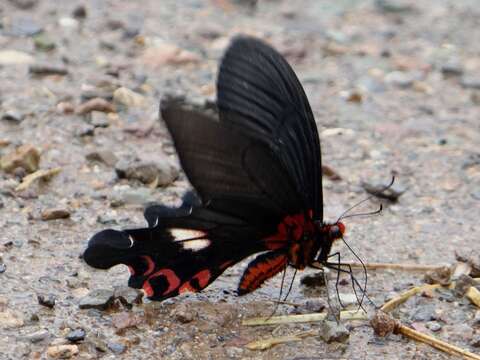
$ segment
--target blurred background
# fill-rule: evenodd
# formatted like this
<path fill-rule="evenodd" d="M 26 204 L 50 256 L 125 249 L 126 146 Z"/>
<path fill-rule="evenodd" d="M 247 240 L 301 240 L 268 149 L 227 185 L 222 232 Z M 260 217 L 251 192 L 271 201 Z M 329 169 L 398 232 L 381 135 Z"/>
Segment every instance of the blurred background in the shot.
<path fill-rule="evenodd" d="M 425 347 L 396 338 L 378 341 L 367 326 L 351 326 L 349 342 L 333 346 L 317 338 L 279 346 L 260 354 L 246 350 L 242 345 L 256 338 L 271 335 L 271 329 L 246 329 L 239 324 L 240 317 L 269 313 L 281 279 L 274 279 L 254 294 L 240 299 L 233 294 L 246 261 L 230 270 L 200 295 L 187 295 L 159 304 L 136 305 L 131 309 L 118 305 L 113 312 L 103 311 L 115 286 L 125 286 L 128 276 L 122 267 L 100 273 L 85 266 L 79 257 L 89 237 L 100 229 L 144 226 L 142 207 L 151 202 L 177 203 L 188 186 L 163 125 L 158 119 L 158 100 L 166 93 L 183 94 L 199 104 L 214 101 L 217 64 L 231 37 L 240 32 L 262 38 L 280 51 L 294 68 L 308 95 L 319 129 L 324 167 L 324 195 L 326 220 L 335 220 L 344 210 L 397 176 L 382 216 L 351 219 L 347 224 L 347 240 L 364 261 L 448 265 L 460 259 L 479 257 L 480 161 L 480 12 L 477 1 L 344 0 L 340 1 L 287 0 L 86 1 L 0 0 L 0 244 L 0 359 L 40 358 L 59 356 L 51 349 L 60 344 L 70 346 L 68 356 L 80 358 L 149 358 L 153 351 L 158 358 L 256 358 L 275 359 L 326 358 L 377 359 L 415 357 L 433 359 L 446 357 Z M 470 349 L 480 346 L 478 311 L 476 323 L 473 307 L 446 294 L 440 299 L 417 298 L 406 303 L 401 316 L 420 327 Z M 423 280 L 419 273 L 372 272 L 369 278 L 369 294 L 378 302 Z M 326 293 L 310 290 L 297 279 L 289 301 L 301 304 Z M 357 211 L 376 209 L 380 200 L 373 200 Z M 277 334 L 288 334 L 293 328 L 287 326 L 278 328 Z M 339 292 L 352 292 L 348 278 Z M 344 247 L 338 247 L 345 259 L 354 259 Z M 285 313 L 293 310 L 285 305 L 279 311 Z M 90 293 L 99 287 L 104 293 Z"/>

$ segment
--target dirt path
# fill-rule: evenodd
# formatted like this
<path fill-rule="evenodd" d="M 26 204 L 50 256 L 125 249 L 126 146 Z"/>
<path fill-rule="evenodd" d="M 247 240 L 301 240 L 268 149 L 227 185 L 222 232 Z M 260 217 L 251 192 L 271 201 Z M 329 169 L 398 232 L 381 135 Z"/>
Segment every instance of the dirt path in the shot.
<path fill-rule="evenodd" d="M 348 242 L 365 261 L 446 264 L 455 262 L 455 253 L 479 255 L 480 175 L 480 12 L 476 1 L 364 1 L 346 0 L 334 2 L 265 0 L 252 7 L 240 0 L 85 1 L 5 0 L 0 3 L 0 156 L 6 156 L 23 144 L 17 163 L 0 172 L 0 359 L 43 359 L 63 345 L 67 355 L 80 359 L 186 359 L 190 358 L 213 359 L 445 359 L 441 353 L 395 336 L 379 340 L 364 322 L 347 324 L 351 336 L 344 342 L 327 344 L 317 336 L 259 352 L 247 350 L 243 345 L 252 340 L 318 328 L 318 324 L 249 328 L 239 325 L 242 318 L 271 313 L 281 279 L 275 278 L 256 293 L 239 299 L 233 293 L 246 261 L 233 268 L 201 294 L 182 296 L 169 301 L 124 307 L 118 300 L 108 312 L 98 309 L 128 277 L 123 267 L 101 272 L 87 267 L 79 257 L 89 237 L 101 228 L 143 225 L 142 207 L 149 202 L 176 202 L 187 186 L 183 176 L 173 182 L 178 173 L 175 157 L 163 127 L 158 121 L 158 99 L 166 92 L 187 93 L 192 99 L 213 99 L 217 62 L 232 35 L 244 32 L 264 38 L 280 50 L 294 67 L 308 94 L 321 134 L 323 161 L 343 178 L 339 181 L 324 180 L 325 214 L 333 221 L 342 211 L 366 196 L 361 182 L 387 182 L 395 173 L 398 187 L 406 190 L 397 203 L 387 203 L 381 216 L 347 221 Z M 396 314 L 413 326 L 474 351 L 480 344 L 480 313 L 466 301 L 446 292 L 412 299 Z M 377 304 L 414 284 L 422 283 L 422 274 L 395 272 L 370 272 L 369 292 Z M 297 311 L 311 312 L 305 302 L 326 293 L 306 287 L 297 278 L 289 302 L 303 304 Z M 24 191 L 14 190 L 30 171 L 60 168 L 61 172 L 46 183 L 33 183 Z M 165 186 L 151 187 L 149 174 L 141 171 L 130 179 L 118 179 L 117 173 L 147 161 Z M 97 308 L 79 309 L 84 298 L 92 289 L 105 289 L 92 300 Z M 352 293 L 348 278 L 340 288 L 340 293 Z M 285 314 L 295 310 L 285 304 L 277 312 Z M 44 298 L 53 308 L 39 304 L 38 295 Z M 123 296 L 130 302 L 137 294 L 130 292 Z M 376 209 L 377 201 L 367 204 L 364 209 Z M 352 259 L 345 248 L 340 248 L 346 259 Z M 80 105 L 95 97 L 94 104 Z M 45 221 L 49 217 L 68 217 Z"/>

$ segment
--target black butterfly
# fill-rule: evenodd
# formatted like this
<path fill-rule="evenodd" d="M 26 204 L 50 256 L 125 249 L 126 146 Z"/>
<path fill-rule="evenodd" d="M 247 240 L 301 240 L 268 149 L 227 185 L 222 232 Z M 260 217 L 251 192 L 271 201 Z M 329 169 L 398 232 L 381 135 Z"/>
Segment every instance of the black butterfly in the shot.
<path fill-rule="evenodd" d="M 118 264 L 126 264 L 132 273 L 128 284 L 135 288 L 143 288 L 151 300 L 162 300 L 187 291 L 200 291 L 211 283 L 227 268 L 255 253 L 261 253 L 251 262 L 240 280 L 238 294 L 245 294 L 256 289 L 265 281 L 291 265 L 296 269 L 303 269 L 315 261 L 326 264 L 333 242 L 345 233 L 344 223 L 327 224 L 323 222 L 323 207 L 320 145 L 315 121 L 305 93 L 294 72 L 284 58 L 267 44 L 251 37 L 240 36 L 234 39 L 226 52 L 220 66 L 217 84 L 217 98 L 218 113 L 199 110 L 178 98 L 162 101 L 161 114 L 172 136 L 182 167 L 200 199 L 189 193 L 179 209 L 158 205 L 147 208 L 144 215 L 150 227 L 141 229 L 105 230 L 92 237 L 84 254 L 84 260 L 92 267 L 106 269 Z"/>

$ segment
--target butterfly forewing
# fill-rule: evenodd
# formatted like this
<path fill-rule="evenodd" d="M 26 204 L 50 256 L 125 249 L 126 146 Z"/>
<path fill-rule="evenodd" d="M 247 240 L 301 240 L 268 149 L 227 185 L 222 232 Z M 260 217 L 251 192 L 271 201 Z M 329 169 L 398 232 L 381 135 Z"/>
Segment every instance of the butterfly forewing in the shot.
<path fill-rule="evenodd" d="M 292 69 L 280 54 L 264 43 L 256 39 L 241 36 L 233 40 L 221 63 L 217 84 L 218 107 L 221 121 L 238 125 L 245 132 L 256 139 L 269 145 L 275 153 L 277 162 L 282 164 L 288 177 L 292 179 L 304 210 L 312 210 L 314 220 L 323 220 L 323 209 L 321 179 L 321 160 L 319 138 L 314 118 L 307 98 L 301 85 Z M 296 211 L 289 211 L 290 215 Z"/>
<path fill-rule="evenodd" d="M 260 227 L 275 227 L 290 211 L 302 211 L 302 203 L 293 182 L 277 159 L 276 155 L 268 145 L 247 135 L 236 125 L 219 122 L 214 115 L 192 108 L 192 105 L 183 103 L 176 98 L 161 102 L 161 114 L 171 134 L 182 166 L 188 178 L 208 208 L 243 219 L 251 224 L 255 224 Z"/>

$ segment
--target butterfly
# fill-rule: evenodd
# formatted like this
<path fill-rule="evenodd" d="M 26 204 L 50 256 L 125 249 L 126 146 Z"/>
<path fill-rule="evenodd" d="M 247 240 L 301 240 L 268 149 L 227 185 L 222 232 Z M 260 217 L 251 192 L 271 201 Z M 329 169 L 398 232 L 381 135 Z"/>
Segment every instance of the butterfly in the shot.
<path fill-rule="evenodd" d="M 118 264 L 126 264 L 130 271 L 129 286 L 143 289 L 150 300 L 162 300 L 187 292 L 199 292 L 210 284 L 228 268 L 253 254 L 257 254 L 244 271 L 239 283 L 237 293 L 241 295 L 252 292 L 288 266 L 301 270 L 315 262 L 326 264 L 334 241 L 341 238 L 346 231 L 343 222 L 325 223 L 323 219 L 323 204 L 320 143 L 314 116 L 302 86 L 289 64 L 277 51 L 261 40 L 246 36 L 238 36 L 233 39 L 221 61 L 217 82 L 217 108 L 209 110 L 200 109 L 180 98 L 167 98 L 161 102 L 160 113 L 170 133 L 182 167 L 195 192 L 187 193 L 181 206 L 176 208 L 156 204 L 147 208 L 144 214 L 149 227 L 123 230 L 104 229 L 91 238 L 82 257 L 88 265 L 101 269 L 107 269 Z"/>

